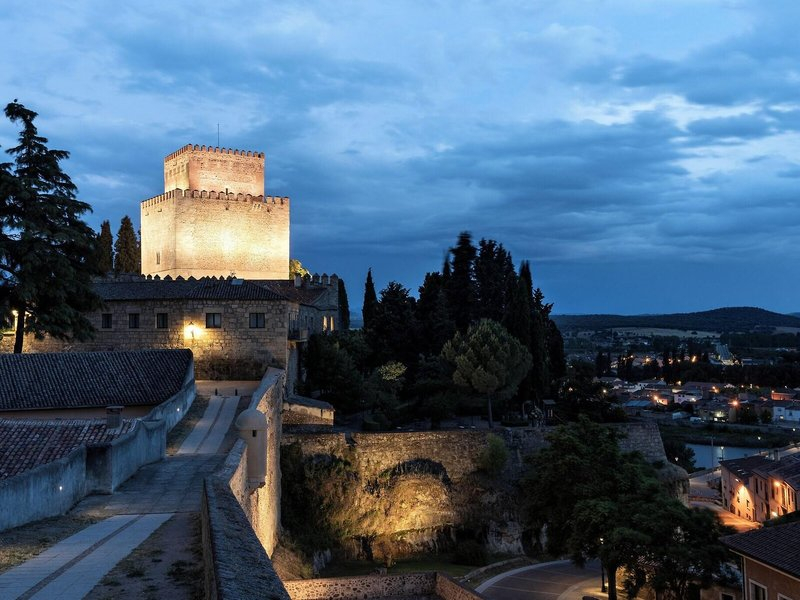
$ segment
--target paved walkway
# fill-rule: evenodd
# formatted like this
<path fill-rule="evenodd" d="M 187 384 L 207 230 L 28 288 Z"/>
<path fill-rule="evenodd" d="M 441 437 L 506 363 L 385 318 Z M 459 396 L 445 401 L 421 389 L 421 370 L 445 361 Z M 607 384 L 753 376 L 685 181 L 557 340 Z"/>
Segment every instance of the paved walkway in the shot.
<path fill-rule="evenodd" d="M 607 594 L 600 592 L 601 578 L 599 561 L 591 561 L 582 569 L 574 566 L 568 559 L 519 568 L 498 575 L 486 581 L 475 589 L 485 597 L 492 600 L 580 600 L 584 596 L 594 596 L 598 598 L 607 598 Z"/>
<path fill-rule="evenodd" d="M 225 455 L 218 453 L 236 412 L 240 396 L 214 396 L 201 419 L 184 442 L 175 456 L 168 456 L 163 461 L 144 466 L 112 495 L 96 495 L 87 497 L 74 508 L 72 512 L 114 515 L 86 528 L 46 550 L 34 558 L 0 575 L 0 600 L 81 600 L 121 561 L 177 512 L 199 512 L 203 479 L 210 474 L 224 461 Z"/>

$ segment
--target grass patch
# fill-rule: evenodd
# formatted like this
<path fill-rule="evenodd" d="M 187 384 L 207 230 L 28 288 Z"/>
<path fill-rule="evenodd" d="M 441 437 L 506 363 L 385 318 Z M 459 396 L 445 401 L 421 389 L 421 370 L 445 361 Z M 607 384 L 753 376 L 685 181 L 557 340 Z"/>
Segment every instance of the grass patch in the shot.
<path fill-rule="evenodd" d="M 175 454 L 183 442 L 202 417 L 210 401 L 210 397 L 197 395 L 190 408 L 181 420 L 173 428 L 167 436 L 167 454 Z"/>
<path fill-rule="evenodd" d="M 25 525 L 0 533 L 0 573 L 29 560 L 55 544 L 100 520 L 94 517 L 65 515 L 46 519 Z"/>

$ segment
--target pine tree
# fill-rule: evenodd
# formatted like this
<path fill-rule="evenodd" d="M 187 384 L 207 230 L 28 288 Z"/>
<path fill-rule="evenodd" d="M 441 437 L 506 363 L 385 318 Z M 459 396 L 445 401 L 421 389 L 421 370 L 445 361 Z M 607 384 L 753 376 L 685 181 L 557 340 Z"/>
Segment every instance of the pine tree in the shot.
<path fill-rule="evenodd" d="M 367 277 L 365 283 L 364 299 L 362 307 L 363 326 L 365 330 L 369 329 L 373 327 L 378 304 L 377 296 L 374 285 L 370 268 L 368 271 Z"/>
<path fill-rule="evenodd" d="M 59 164 L 70 156 L 66 151 L 48 149 L 46 138 L 40 136 L 34 122 L 37 114 L 15 101 L 5 106 L 5 114 L 11 121 L 22 125 L 17 145 L 7 151 L 14 159 L 13 163 L 0 164 L 0 312 L 0 321 L 7 324 L 15 321 L 16 331 L 14 353 L 22 352 L 25 332 L 40 336 L 47 334 L 59 339 L 76 339 L 80 341 L 90 338 L 94 330 L 84 313 L 98 307 L 100 300 L 92 291 L 91 279 L 97 272 L 94 259 L 96 255 L 96 235 L 80 217 L 91 209 L 87 203 L 77 200 L 75 186 Z"/>
<path fill-rule="evenodd" d="M 338 281 L 338 287 L 337 291 L 338 297 L 339 317 L 340 329 L 347 330 L 350 328 L 350 312 L 348 299 L 344 281 L 341 277 Z"/>
<path fill-rule="evenodd" d="M 114 262 L 115 272 L 129 274 L 141 272 L 138 268 L 140 258 L 138 248 L 138 240 L 131 220 L 129 216 L 125 215 L 122 219 L 115 244 L 115 258 Z"/>
<path fill-rule="evenodd" d="M 110 273 L 113 269 L 113 237 L 111 231 L 109 220 L 104 220 L 101 224 L 101 229 L 98 238 L 97 267 L 100 272 L 104 274 Z"/>
<path fill-rule="evenodd" d="M 449 312 L 458 330 L 464 333 L 474 318 L 475 312 L 475 288 L 474 265 L 477 252 L 471 240 L 471 234 L 465 231 L 460 234 L 456 245 L 452 250 L 452 270 L 447 281 L 446 294 Z"/>

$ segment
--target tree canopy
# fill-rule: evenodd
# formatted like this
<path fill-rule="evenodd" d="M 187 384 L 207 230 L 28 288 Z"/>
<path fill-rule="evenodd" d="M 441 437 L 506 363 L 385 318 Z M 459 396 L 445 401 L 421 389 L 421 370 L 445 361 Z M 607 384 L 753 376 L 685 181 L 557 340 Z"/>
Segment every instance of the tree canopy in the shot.
<path fill-rule="evenodd" d="M 16 327 L 15 352 L 22 352 L 25 332 L 40 337 L 48 334 L 60 339 L 84 340 L 92 336 L 94 330 L 84 313 L 99 306 L 99 299 L 92 290 L 91 277 L 98 273 L 96 266 L 96 235 L 81 218 L 91 207 L 76 198 L 77 188 L 59 164 L 68 158 L 69 152 L 47 148 L 48 139 L 40 136 L 34 122 L 38 114 L 15 101 L 5 106 L 5 114 L 12 122 L 22 124 L 17 146 L 7 150 L 14 162 L 0 164 L 0 321 L 6 324 L 14 322 Z"/>
<path fill-rule="evenodd" d="M 533 456 L 529 473 L 524 481 L 526 521 L 535 528 L 546 526 L 548 551 L 556 555 L 567 555 L 579 566 L 589 559 L 599 558 L 608 576 L 610 600 L 616 598 L 617 570 L 625 566 L 627 575 L 623 585 L 631 598 L 646 584 L 661 594 L 662 598 L 684 599 L 688 584 L 693 579 L 702 585 L 710 584 L 712 577 L 720 572 L 726 555 L 717 538 L 725 531 L 713 513 L 686 507 L 669 493 L 659 480 L 655 468 L 647 463 L 637 454 L 620 452 L 617 432 L 614 428 L 596 424 L 582 416 L 577 422 L 560 428 L 549 436 L 550 445 Z"/>
<path fill-rule="evenodd" d="M 494 400 L 509 397 L 515 393 L 520 382 L 530 368 L 531 356 L 525 347 L 497 322 L 487 319 L 483 319 L 476 324 L 470 326 L 465 335 L 459 332 L 442 348 L 442 357 L 454 366 L 453 380 L 455 384 L 485 397 L 487 401 L 489 424 L 493 426 L 492 404 Z"/>

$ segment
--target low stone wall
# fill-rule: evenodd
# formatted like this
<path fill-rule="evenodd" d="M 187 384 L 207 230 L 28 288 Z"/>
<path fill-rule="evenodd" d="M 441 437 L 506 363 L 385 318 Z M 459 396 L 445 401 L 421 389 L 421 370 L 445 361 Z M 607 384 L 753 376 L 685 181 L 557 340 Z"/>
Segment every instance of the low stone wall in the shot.
<path fill-rule="evenodd" d="M 436 572 L 417 573 L 397 575 L 381 575 L 289 581 L 284 584 L 291 600 L 365 600 L 381 598 L 425 599 L 432 598 L 440 598 L 444 600 L 469 600 L 483 598 L 480 594 L 462 586 L 447 576 Z"/>
<path fill-rule="evenodd" d="M 0 531 L 52 516 L 63 514 L 86 494 L 85 476 L 86 462 L 86 448 L 81 446 L 62 458 L 42 465 L 11 478 L 0 480 Z"/>
<path fill-rule="evenodd" d="M 196 393 L 194 367 L 194 361 L 192 361 L 186 375 L 180 390 L 168 400 L 157 406 L 148 414 L 148 420 L 164 420 L 166 424 L 166 432 L 170 432 L 177 423 L 181 421 L 184 416 L 192 405 L 196 397 Z"/>
<path fill-rule="evenodd" d="M 88 446 L 86 450 L 86 485 L 87 493 L 112 493 L 142 466 L 162 460 L 166 452 L 166 421 L 140 421 L 132 431 L 107 444 Z"/>
<path fill-rule="evenodd" d="M 237 499 L 233 494 L 225 477 L 214 475 L 204 481 L 201 518 L 202 537 L 205 571 L 205 599 L 210 600 L 291 600 L 277 575 L 268 556 Z"/>
<path fill-rule="evenodd" d="M 202 516 L 203 544 L 206 573 L 206 598 L 239 600 L 270 598 L 288 600 L 289 596 L 275 573 L 269 558 L 277 544 L 280 531 L 280 461 L 281 409 L 285 391 L 285 373 L 277 369 L 269 369 L 252 397 L 250 408 L 256 408 L 268 416 L 267 443 L 267 469 L 265 486 L 255 489 L 248 487 L 246 446 L 243 440 L 237 441 L 220 469 L 205 480 Z"/>

